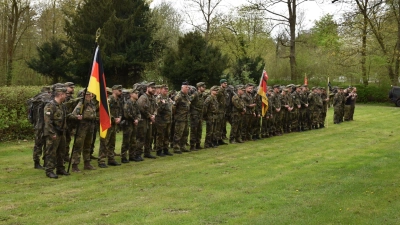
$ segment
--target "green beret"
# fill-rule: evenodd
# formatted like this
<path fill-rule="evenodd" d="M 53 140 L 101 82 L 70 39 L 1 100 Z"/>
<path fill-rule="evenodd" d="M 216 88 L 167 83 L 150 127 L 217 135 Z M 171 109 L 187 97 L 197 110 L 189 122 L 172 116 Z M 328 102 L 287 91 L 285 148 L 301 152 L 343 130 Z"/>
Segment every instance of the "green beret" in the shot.
<path fill-rule="evenodd" d="M 225 79 L 221 79 L 220 82 L 220 84 L 225 83 L 227 83 L 227 80 Z"/>

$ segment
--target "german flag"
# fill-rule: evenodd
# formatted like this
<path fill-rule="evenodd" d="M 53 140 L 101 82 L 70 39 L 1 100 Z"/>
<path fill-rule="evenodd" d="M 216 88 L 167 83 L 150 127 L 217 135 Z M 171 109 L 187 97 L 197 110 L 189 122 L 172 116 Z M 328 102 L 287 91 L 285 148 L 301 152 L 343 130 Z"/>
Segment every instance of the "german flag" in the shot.
<path fill-rule="evenodd" d="M 100 131 L 100 137 L 105 138 L 107 134 L 107 130 L 111 127 L 111 122 L 109 110 L 108 99 L 106 88 L 106 82 L 100 52 L 99 46 L 97 46 L 94 57 L 91 74 L 87 90 L 92 93 L 96 95 L 96 98 L 99 103 L 99 109 Z"/>
<path fill-rule="evenodd" d="M 266 116 L 265 115 L 268 109 L 268 99 L 266 95 L 267 91 L 267 84 L 268 76 L 266 71 L 264 69 L 261 77 L 260 80 L 260 82 L 258 90 L 258 96 L 259 94 L 262 98 L 262 116 Z"/>

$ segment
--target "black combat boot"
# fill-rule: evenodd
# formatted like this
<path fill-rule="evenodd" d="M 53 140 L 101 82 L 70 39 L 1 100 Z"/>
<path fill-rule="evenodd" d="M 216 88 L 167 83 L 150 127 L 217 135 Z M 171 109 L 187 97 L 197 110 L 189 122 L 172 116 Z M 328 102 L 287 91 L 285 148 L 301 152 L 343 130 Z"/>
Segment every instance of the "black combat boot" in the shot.
<path fill-rule="evenodd" d="M 173 156 L 173 154 L 169 152 L 169 149 L 168 148 L 164 148 L 163 151 L 164 155 L 171 156 Z"/>
<path fill-rule="evenodd" d="M 156 152 L 157 156 L 161 157 L 165 157 L 166 155 L 161 151 L 163 150 L 157 150 L 157 154 Z"/>
<path fill-rule="evenodd" d="M 39 161 L 34 161 L 34 169 L 43 169 L 45 168 L 41 166 Z"/>

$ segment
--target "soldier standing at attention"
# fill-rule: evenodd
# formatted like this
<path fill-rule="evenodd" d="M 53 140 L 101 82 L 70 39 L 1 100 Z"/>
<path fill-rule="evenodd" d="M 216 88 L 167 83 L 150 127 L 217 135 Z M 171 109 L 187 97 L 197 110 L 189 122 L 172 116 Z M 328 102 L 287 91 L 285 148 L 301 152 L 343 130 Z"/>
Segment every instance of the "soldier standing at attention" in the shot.
<path fill-rule="evenodd" d="M 202 149 L 200 145 L 201 138 L 202 134 L 202 126 L 203 122 L 202 117 L 203 113 L 202 113 L 204 102 L 204 98 L 203 94 L 206 88 L 206 86 L 204 82 L 200 82 L 196 84 L 197 88 L 197 90 L 191 97 L 190 118 L 190 144 L 191 146 L 190 151 Z"/>
<path fill-rule="evenodd" d="M 283 132 L 282 120 L 282 116 L 281 105 L 282 107 L 281 101 L 280 86 L 278 85 L 274 85 L 273 87 L 274 89 L 272 105 L 273 110 L 273 114 L 275 118 L 274 120 L 275 134 L 275 135 L 280 136 L 281 136 Z"/>
<path fill-rule="evenodd" d="M 302 85 L 302 89 L 300 93 L 300 97 L 301 107 L 299 111 L 299 126 L 301 131 L 305 131 L 305 127 L 307 126 L 307 117 L 308 103 L 308 99 L 306 87 L 305 85 Z"/>
<path fill-rule="evenodd" d="M 173 154 L 169 153 L 168 147 L 172 120 L 172 113 L 173 101 L 169 98 L 168 94 L 169 90 L 167 85 L 161 85 L 160 94 L 156 97 L 157 113 L 155 119 L 155 123 L 157 132 L 156 139 L 156 144 L 155 148 L 157 152 L 157 156 L 163 157 L 166 155 L 172 156 Z"/>
<path fill-rule="evenodd" d="M 210 94 L 206 99 L 203 106 L 203 118 L 205 119 L 206 123 L 206 135 L 205 139 L 204 148 L 209 148 L 214 147 L 214 148 L 218 146 L 217 141 L 215 134 L 216 124 L 215 120 L 217 119 L 218 107 L 218 102 L 216 96 L 218 92 L 219 87 L 217 86 L 213 86 L 210 90 Z"/>
<path fill-rule="evenodd" d="M 243 117 L 246 111 L 245 104 L 242 98 L 241 97 L 246 89 L 245 88 L 245 87 L 241 85 L 237 87 L 237 94 L 233 95 L 232 100 L 232 104 L 231 123 L 232 123 L 229 142 L 232 144 L 237 143 L 243 143 L 241 136 L 242 123 Z"/>
<path fill-rule="evenodd" d="M 139 92 L 134 85 L 134 87 L 130 94 L 130 98 L 125 102 L 124 107 L 124 116 L 126 123 L 123 128 L 123 142 L 121 150 L 121 163 L 128 163 L 131 161 L 135 161 L 135 151 L 137 151 L 136 141 L 137 129 L 138 124 L 141 117 L 139 109 L 136 103 L 138 99 L 138 94 Z M 129 156 L 129 160 L 128 159 L 127 155 Z"/>
<path fill-rule="evenodd" d="M 69 162 L 69 155 L 70 145 L 72 138 L 72 136 L 76 127 L 74 123 L 76 121 L 70 121 L 67 117 L 67 125 L 68 123 L 67 129 L 65 134 L 66 138 L 66 149 L 65 153 L 64 162 Z M 74 90 L 75 86 L 73 82 L 67 82 L 63 85 L 65 86 L 67 91 L 66 93 L 66 97 L 63 103 L 66 103 L 73 99 Z"/>
<path fill-rule="evenodd" d="M 341 107 L 340 105 L 342 100 L 341 95 L 341 89 L 340 88 L 336 89 L 337 92 L 335 94 L 333 99 L 334 115 L 334 124 L 339 124 L 341 122 L 340 117 L 341 112 L 340 111 Z"/>
<path fill-rule="evenodd" d="M 300 95 L 301 91 L 300 89 L 300 85 L 296 85 L 295 87 L 295 91 L 292 94 L 293 103 L 294 107 L 292 111 L 292 123 L 291 130 L 294 131 L 301 131 L 300 126 L 299 117 L 301 106 L 301 99 Z"/>
<path fill-rule="evenodd" d="M 114 156 L 116 140 L 117 125 L 120 124 L 122 116 L 120 102 L 119 98 L 122 92 L 122 85 L 114 85 L 112 88 L 112 95 L 109 96 L 108 99 L 110 111 L 111 125 L 107 132 L 106 138 L 101 138 L 100 142 L 101 146 L 103 143 L 103 148 L 100 148 L 98 162 L 98 166 L 101 168 L 107 168 L 105 162 L 105 158 L 108 158 L 108 165 L 115 166 L 120 166 L 121 164 L 115 161 Z"/>
<path fill-rule="evenodd" d="M 242 140 L 245 141 L 251 141 L 252 139 L 252 129 L 251 122 L 256 115 L 255 114 L 254 109 L 256 105 L 253 98 L 251 94 L 253 90 L 253 85 L 248 83 L 245 87 L 245 92 L 241 97 L 245 105 L 246 109 L 242 124 Z"/>
<path fill-rule="evenodd" d="M 84 97 L 84 104 L 81 100 L 69 116 L 71 118 L 79 121 L 80 123 L 78 132 L 76 136 L 75 145 L 73 146 L 72 167 L 72 172 L 81 172 L 78 167 L 80 160 L 82 154 L 84 162 L 84 170 L 96 170 L 90 163 L 90 150 L 92 142 L 93 134 L 95 129 L 96 113 L 96 107 L 92 100 L 92 94 L 87 91 Z"/>
<path fill-rule="evenodd" d="M 324 128 L 325 127 L 324 124 L 326 117 L 329 101 L 329 95 L 328 97 L 326 91 L 324 87 L 322 87 L 321 90 L 321 94 L 320 94 L 323 105 L 321 110 L 320 121 L 320 128 Z"/>
<path fill-rule="evenodd" d="M 226 79 L 221 79 L 220 82 L 220 86 L 216 98 L 217 96 L 218 106 L 218 117 L 216 121 L 216 127 L 215 134 L 217 139 L 218 145 L 223 145 L 228 144 L 223 141 L 223 133 L 226 128 L 226 120 L 225 115 L 226 113 L 227 101 L 226 99 L 228 94 L 226 90 L 228 84 Z"/>
<path fill-rule="evenodd" d="M 65 171 L 65 168 L 63 163 L 63 159 L 65 155 L 65 132 L 67 127 L 66 120 L 66 110 L 63 104 L 62 104 L 66 97 L 66 88 L 60 87 L 55 89 L 55 94 L 54 99 L 47 103 L 44 109 L 44 135 L 46 138 L 45 165 L 46 177 L 58 179 L 58 175 L 71 175 Z M 55 168 L 57 175 L 53 173 Z"/>
<path fill-rule="evenodd" d="M 356 87 L 354 87 L 351 93 L 351 104 L 350 115 L 349 120 L 353 120 L 353 117 L 355 109 L 355 105 L 357 97 L 357 91 Z"/>
<path fill-rule="evenodd" d="M 175 124 L 173 144 L 174 152 L 180 154 L 183 152 L 189 152 L 191 151 L 186 149 L 186 146 L 188 134 L 188 126 L 190 106 L 190 99 L 188 95 L 189 87 L 187 82 L 183 82 L 181 87 L 181 91 L 175 96 L 175 115 L 174 113 Z"/>
<path fill-rule="evenodd" d="M 149 82 L 146 88 L 146 92 L 140 96 L 137 102 L 139 110 L 141 114 L 141 120 L 139 121 L 138 128 L 139 132 L 137 134 L 137 146 L 138 150 L 135 156 L 135 161 L 143 161 L 141 155 L 144 150 L 144 157 L 147 158 L 154 159 L 158 158 L 152 155 L 151 154 L 152 130 L 152 126 L 155 122 L 156 112 L 156 103 L 154 98 L 155 90 L 155 82 Z"/>

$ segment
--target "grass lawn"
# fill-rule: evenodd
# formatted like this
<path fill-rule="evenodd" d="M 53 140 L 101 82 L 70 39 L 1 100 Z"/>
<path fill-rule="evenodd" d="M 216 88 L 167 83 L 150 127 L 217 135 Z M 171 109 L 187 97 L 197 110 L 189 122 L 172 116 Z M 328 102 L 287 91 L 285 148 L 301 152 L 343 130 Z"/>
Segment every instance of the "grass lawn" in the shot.
<path fill-rule="evenodd" d="M 33 141 L 0 143 L 0 224 L 206 224 L 396 224 L 400 224 L 400 153 L 399 148 L 400 108 L 359 104 L 356 108 L 355 121 L 332 125 L 333 108 L 329 110 L 328 116 L 330 117 L 328 128 L 298 133 L 294 133 L 247 143 L 221 146 L 216 149 L 210 149 L 135 163 L 131 162 L 122 166 L 83 172 L 54 180 L 46 177 L 44 171 L 33 169 L 32 152 Z M 121 134 L 118 134 L 118 152 L 121 145 Z M 97 168 L 97 161 L 93 163 Z"/>

